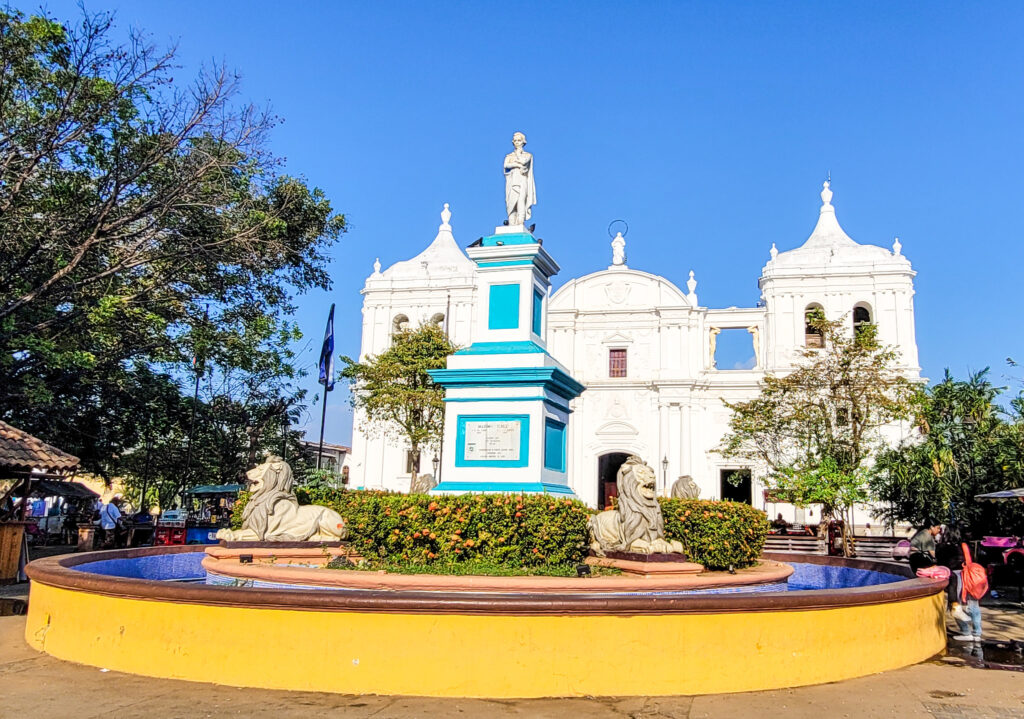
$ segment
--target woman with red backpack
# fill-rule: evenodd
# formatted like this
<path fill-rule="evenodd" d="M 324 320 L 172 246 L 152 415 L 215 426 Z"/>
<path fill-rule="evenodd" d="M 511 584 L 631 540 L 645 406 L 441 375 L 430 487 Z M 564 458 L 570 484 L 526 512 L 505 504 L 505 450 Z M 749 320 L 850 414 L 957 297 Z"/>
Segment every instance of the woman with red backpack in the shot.
<path fill-rule="evenodd" d="M 952 638 L 957 641 L 981 643 L 982 628 L 980 602 L 989 589 L 986 569 L 973 561 L 968 545 L 962 541 L 956 528 L 948 528 L 943 533 L 943 543 L 948 559 L 945 563 L 952 571 L 948 590 L 952 614 L 957 623 L 960 633 Z"/>

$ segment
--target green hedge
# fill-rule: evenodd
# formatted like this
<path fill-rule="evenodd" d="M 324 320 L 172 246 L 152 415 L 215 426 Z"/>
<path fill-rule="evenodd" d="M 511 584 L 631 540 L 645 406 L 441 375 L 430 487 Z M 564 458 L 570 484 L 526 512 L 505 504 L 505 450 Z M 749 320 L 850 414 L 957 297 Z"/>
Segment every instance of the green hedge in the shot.
<path fill-rule="evenodd" d="M 372 561 L 387 559 L 388 563 L 443 564 L 475 560 L 516 568 L 577 564 L 585 558 L 588 546 L 587 520 L 595 512 L 579 501 L 543 495 L 473 495 L 439 496 L 331 489 L 298 489 L 299 502 L 328 505 L 346 520 L 351 540 L 360 553 Z M 689 559 L 713 570 L 749 566 L 758 559 L 769 527 L 765 514 L 746 504 L 701 500 L 661 499 L 667 537 L 681 541 Z M 238 528 L 247 497 L 244 492 L 235 504 L 232 527 Z"/>
<path fill-rule="evenodd" d="M 698 562 L 710 570 L 722 570 L 731 567 L 739 568 L 753 565 L 760 556 L 769 528 L 766 514 L 744 503 L 706 500 L 660 499 L 662 508 L 667 536 L 682 543 L 691 561 Z"/>
<path fill-rule="evenodd" d="M 523 567 L 577 563 L 586 556 L 587 524 L 590 511 L 582 502 L 545 495 L 467 495 L 451 496 L 411 495 L 369 491 L 313 490 L 308 492 L 310 502 L 331 507 L 344 517 L 349 528 L 352 542 L 365 557 L 385 557 L 417 563 L 448 562 L 479 558 L 510 566 Z"/>

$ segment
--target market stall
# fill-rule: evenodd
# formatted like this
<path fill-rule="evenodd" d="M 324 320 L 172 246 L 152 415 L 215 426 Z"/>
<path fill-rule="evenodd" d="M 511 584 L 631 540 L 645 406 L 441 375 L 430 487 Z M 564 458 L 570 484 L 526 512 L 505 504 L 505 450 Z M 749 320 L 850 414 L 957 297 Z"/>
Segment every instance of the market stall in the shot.
<path fill-rule="evenodd" d="M 185 505 L 181 510 L 175 509 L 166 511 L 162 514 L 154 532 L 154 544 L 160 545 L 175 544 L 217 544 L 216 534 L 220 529 L 229 527 L 234 504 L 244 485 L 238 484 L 226 484 L 224 485 L 205 485 L 192 488 L 184 491 Z"/>
<path fill-rule="evenodd" d="M 38 522 L 31 520 L 30 504 L 38 483 L 52 480 L 56 484 L 65 483 L 73 477 L 79 466 L 79 459 L 33 436 L 0 420 L 0 583 L 17 581 L 22 575 L 21 570 L 28 559 L 28 544 L 25 532 L 39 533 Z"/>

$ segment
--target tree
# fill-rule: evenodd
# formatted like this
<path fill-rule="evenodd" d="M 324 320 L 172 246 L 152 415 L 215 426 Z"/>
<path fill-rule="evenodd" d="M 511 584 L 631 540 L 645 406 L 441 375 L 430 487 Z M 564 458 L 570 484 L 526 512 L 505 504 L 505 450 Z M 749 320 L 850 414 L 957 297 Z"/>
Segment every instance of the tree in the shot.
<path fill-rule="evenodd" d="M 879 345 L 875 325 L 859 325 L 854 333 L 841 321 L 828 321 L 820 311 L 808 318 L 823 339 L 821 349 L 804 349 L 796 369 L 784 376 L 766 375 L 759 396 L 747 402 L 725 404 L 733 411 L 728 431 L 717 451 L 727 457 L 743 460 L 765 469 L 763 484 L 777 499 L 798 505 L 822 504 L 822 526 L 831 518 L 844 516 L 855 504 L 867 500 L 866 484 L 871 460 L 885 445 L 884 429 L 908 417 L 915 386 L 896 370 L 897 354 L 893 348 Z M 853 552 L 844 529 L 845 552 Z"/>
<path fill-rule="evenodd" d="M 174 51 L 161 51 L 136 32 L 123 45 L 112 42 L 110 15 L 85 15 L 76 26 L 7 9 L 0 12 L 0 278 L 0 415 L 82 457 L 85 468 L 105 472 L 112 459 L 138 448 L 138 426 L 118 419 L 146 412 L 144 404 L 132 405 L 139 368 L 153 366 L 185 385 L 193 359 L 218 347 L 242 346 L 221 368 L 270 368 L 294 379 L 291 358 L 263 339 L 274 334 L 295 337 L 293 295 L 316 288 L 329 289 L 326 251 L 345 230 L 345 217 L 334 214 L 323 192 L 279 172 L 280 164 L 265 146 L 276 119 L 266 111 L 238 101 L 239 78 L 222 67 L 204 71 L 188 84 L 173 79 Z"/>
<path fill-rule="evenodd" d="M 348 357 L 341 357 L 344 366 L 341 374 L 351 382 L 353 407 L 362 412 L 363 430 L 369 433 L 378 432 L 402 438 L 409 445 L 413 457 L 419 457 L 421 450 L 439 445 L 443 430 L 444 406 L 444 390 L 433 383 L 426 370 L 445 368 L 447 356 L 457 350 L 437 324 L 430 323 L 415 329 L 399 330 L 392 335 L 392 345 L 385 351 L 360 363 Z M 412 478 L 415 483 L 416 469 L 414 465 Z"/>
<path fill-rule="evenodd" d="M 880 454 L 871 481 L 871 491 L 880 504 L 878 514 L 890 522 L 903 521 L 918 525 L 930 520 L 938 520 L 957 525 L 976 538 L 984 534 L 1013 533 L 1021 530 L 1024 519 L 1019 503 L 982 503 L 973 498 L 977 494 L 1024 486 L 1024 423 L 1019 412 L 1019 397 L 1011 401 L 1008 410 L 1001 409 L 996 401 L 1003 390 L 990 383 L 986 369 L 972 374 L 965 380 L 956 380 L 946 371 L 942 380 L 921 393 L 914 403 L 914 413 L 921 435 Z"/>

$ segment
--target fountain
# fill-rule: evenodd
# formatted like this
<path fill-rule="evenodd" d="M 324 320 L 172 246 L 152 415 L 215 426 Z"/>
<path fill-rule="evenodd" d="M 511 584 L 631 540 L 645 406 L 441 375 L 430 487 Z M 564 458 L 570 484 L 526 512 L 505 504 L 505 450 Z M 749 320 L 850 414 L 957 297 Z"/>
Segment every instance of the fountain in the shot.
<path fill-rule="evenodd" d="M 360 693 L 465 697 L 644 696 L 749 691 L 830 682 L 906 666 L 944 651 L 944 581 L 913 577 L 905 565 L 821 556 L 763 554 L 760 566 L 735 573 L 647 572 L 586 578 L 410 575 L 324 568 L 331 560 L 354 557 L 344 543 L 286 541 L 214 545 L 203 551 L 193 546 L 153 547 L 58 556 L 34 561 L 27 570 L 32 580 L 26 638 L 33 647 L 59 658 L 130 673 L 250 687 Z M 303 516 L 323 527 L 323 509 L 304 508 Z M 593 523 L 619 538 L 611 517 Z M 280 535 L 294 538 L 309 530 L 295 524 Z M 643 548 L 630 540 L 630 551 Z"/>

